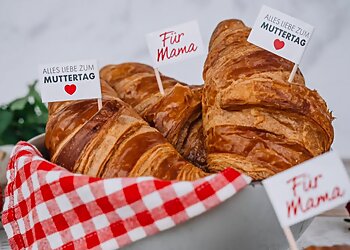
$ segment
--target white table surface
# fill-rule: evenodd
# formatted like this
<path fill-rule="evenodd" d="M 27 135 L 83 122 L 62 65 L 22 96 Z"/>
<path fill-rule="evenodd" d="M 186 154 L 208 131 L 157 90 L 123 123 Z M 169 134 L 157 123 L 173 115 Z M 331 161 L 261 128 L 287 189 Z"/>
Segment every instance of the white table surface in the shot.
<path fill-rule="evenodd" d="M 344 217 L 326 217 L 320 216 L 315 219 L 306 231 L 299 240 L 298 243 L 299 247 L 306 247 L 311 245 L 324 246 L 341 245 L 345 244 L 350 245 L 350 233 L 349 229 L 350 227 L 350 223 L 344 222 Z"/>

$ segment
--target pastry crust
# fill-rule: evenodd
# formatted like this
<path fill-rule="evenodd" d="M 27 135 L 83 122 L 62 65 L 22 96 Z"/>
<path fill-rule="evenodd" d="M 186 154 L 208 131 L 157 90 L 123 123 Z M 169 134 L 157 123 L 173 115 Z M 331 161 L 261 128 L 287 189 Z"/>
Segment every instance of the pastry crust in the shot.
<path fill-rule="evenodd" d="M 217 26 L 210 40 L 209 51 L 203 71 L 203 76 L 205 83 L 202 100 L 203 108 L 203 122 L 208 158 L 208 165 L 211 172 L 216 172 L 228 167 L 233 167 L 239 171 L 249 175 L 256 180 L 261 180 L 329 150 L 333 140 L 332 116 L 325 102 L 316 91 L 308 89 L 305 85 L 304 78 L 298 69 L 292 84 L 287 81 L 293 66 L 291 62 L 247 42 L 250 29 L 239 20 L 225 20 Z"/>
<path fill-rule="evenodd" d="M 112 88 L 102 80 L 103 107 L 99 111 L 96 100 L 89 100 L 49 103 L 49 120 L 47 124 L 45 143 L 51 157 L 51 161 L 73 172 L 98 177 L 108 178 L 117 177 L 155 176 L 161 179 L 174 180 L 194 180 L 209 175 L 185 160 L 176 150 L 156 129 L 151 127 L 127 104 L 118 98 Z"/>
<path fill-rule="evenodd" d="M 152 175 L 164 179 L 193 180 L 207 175 L 203 170 L 213 173 L 232 167 L 256 180 L 261 180 L 330 150 L 334 135 L 332 124 L 333 118 L 325 102 L 316 91 L 307 88 L 300 69 L 296 73 L 292 84 L 287 81 L 293 66 L 291 62 L 247 42 L 250 30 L 241 20 L 225 20 L 216 27 L 210 40 L 209 51 L 203 70 L 204 86 L 190 86 L 161 74 L 165 95 L 160 95 L 153 67 L 138 63 L 127 63 L 105 66 L 100 72 L 103 95 L 103 108 L 98 112 L 96 101 L 82 101 L 51 103 L 49 107 L 49 121 L 47 125 L 46 144 L 53 161 L 74 172 L 103 177 Z"/>
<path fill-rule="evenodd" d="M 151 126 L 156 128 L 178 151 L 184 158 L 202 169 L 206 169 L 206 152 L 204 146 L 204 140 L 202 122 L 202 107 L 201 103 L 202 91 L 202 86 L 189 86 L 169 77 L 161 75 L 165 94 L 163 97 L 159 91 L 154 71 L 150 66 L 138 63 L 125 63 L 116 65 L 108 65 L 102 68 L 100 72 L 100 77 L 108 83 L 116 92 L 119 98 L 132 106 Z"/>

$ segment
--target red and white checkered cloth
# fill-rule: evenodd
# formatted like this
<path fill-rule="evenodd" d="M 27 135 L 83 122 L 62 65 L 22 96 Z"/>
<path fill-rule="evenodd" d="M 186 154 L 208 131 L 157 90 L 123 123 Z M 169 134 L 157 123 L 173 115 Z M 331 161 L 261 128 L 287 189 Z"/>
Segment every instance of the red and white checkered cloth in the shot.
<path fill-rule="evenodd" d="M 116 249 L 138 240 L 175 226 L 206 211 L 228 199 L 252 180 L 232 169 L 227 169 L 220 173 L 193 182 L 160 180 L 152 177 L 122 178 L 101 179 L 72 173 L 44 159 L 35 147 L 25 142 L 21 142 L 14 148 L 7 172 L 8 185 L 5 190 L 5 199 L 2 220 L 9 239 L 10 246 L 14 249 L 110 249 Z"/>

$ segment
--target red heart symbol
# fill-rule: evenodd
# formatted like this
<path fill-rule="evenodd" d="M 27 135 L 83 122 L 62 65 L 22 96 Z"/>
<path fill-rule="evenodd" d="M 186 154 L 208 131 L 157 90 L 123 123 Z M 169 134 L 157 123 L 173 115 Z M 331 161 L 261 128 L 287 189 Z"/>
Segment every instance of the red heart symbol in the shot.
<path fill-rule="evenodd" d="M 284 41 L 278 40 L 280 39 L 275 39 L 274 42 L 274 46 L 276 50 L 282 49 L 283 48 L 285 44 Z"/>
<path fill-rule="evenodd" d="M 70 85 L 65 85 L 64 89 L 69 95 L 73 95 L 75 93 L 76 89 L 76 85 L 72 84 Z"/>

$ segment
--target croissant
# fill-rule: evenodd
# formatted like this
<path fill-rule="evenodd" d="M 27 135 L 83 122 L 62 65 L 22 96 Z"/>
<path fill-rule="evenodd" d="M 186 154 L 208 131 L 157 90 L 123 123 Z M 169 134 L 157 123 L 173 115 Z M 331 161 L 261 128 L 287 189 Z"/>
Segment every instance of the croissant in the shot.
<path fill-rule="evenodd" d="M 100 77 L 108 83 L 116 92 L 119 98 L 129 104 L 152 126 L 159 130 L 164 137 L 173 145 L 184 158 L 202 169 L 206 169 L 206 152 L 204 146 L 204 142 L 202 122 L 201 104 L 202 88 L 198 86 L 188 86 L 169 77 L 161 76 L 162 82 L 164 87 L 165 95 L 160 94 L 153 68 L 147 65 L 138 63 L 124 63 L 117 65 L 108 65 L 102 68 L 100 72 Z"/>
<path fill-rule="evenodd" d="M 301 73 L 298 69 L 292 84 L 287 81 L 293 66 L 291 62 L 247 42 L 250 29 L 238 20 L 227 20 L 218 24 L 212 35 L 209 46 L 209 52 L 204 66 L 203 75 L 205 82 L 202 101 L 203 107 L 203 124 L 209 171 L 216 172 L 228 167 L 233 167 L 239 171 L 247 174 L 256 180 L 260 180 L 284 170 L 329 150 L 334 136 L 332 124 L 332 115 L 329 111 L 325 102 L 315 90 L 311 90 L 306 87 Z"/>
<path fill-rule="evenodd" d="M 149 126 L 132 108 L 117 97 L 113 89 L 101 80 L 103 99 L 103 107 L 98 111 L 97 100 L 86 100 L 66 102 L 49 103 L 49 118 L 46 129 L 45 144 L 50 154 L 51 161 L 60 165 L 73 172 L 102 178 L 147 176 L 151 175 L 161 179 L 172 180 L 193 180 L 209 175 L 200 169 L 187 162 L 161 134 L 156 129 Z"/>

